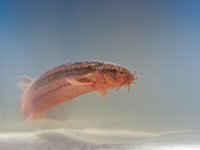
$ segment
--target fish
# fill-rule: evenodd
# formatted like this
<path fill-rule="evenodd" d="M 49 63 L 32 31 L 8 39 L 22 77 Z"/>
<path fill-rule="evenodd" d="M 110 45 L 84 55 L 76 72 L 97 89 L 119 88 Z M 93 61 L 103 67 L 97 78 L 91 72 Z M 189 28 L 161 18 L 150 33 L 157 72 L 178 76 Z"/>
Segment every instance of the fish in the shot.
<path fill-rule="evenodd" d="M 101 61 L 80 61 L 65 64 L 57 66 L 44 72 L 35 79 L 25 76 L 19 77 L 18 82 L 19 86 L 23 92 L 21 99 L 21 110 L 25 118 L 29 119 L 28 120 L 44 118 L 47 112 L 52 109 L 56 106 L 73 99 L 83 94 L 96 91 L 100 93 L 101 95 L 106 96 L 109 89 L 118 89 L 123 86 L 127 85 L 130 91 L 130 85 L 138 78 L 135 76 L 136 72 L 133 75 L 129 70 L 119 65 L 112 63 Z"/>

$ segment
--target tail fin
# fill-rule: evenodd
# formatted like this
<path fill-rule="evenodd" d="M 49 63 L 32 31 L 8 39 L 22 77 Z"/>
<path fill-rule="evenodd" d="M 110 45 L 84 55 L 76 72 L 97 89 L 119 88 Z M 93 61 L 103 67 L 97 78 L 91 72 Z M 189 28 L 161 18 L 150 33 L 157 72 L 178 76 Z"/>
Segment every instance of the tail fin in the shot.
<path fill-rule="evenodd" d="M 17 87 L 23 91 L 29 86 L 32 81 L 32 78 L 26 76 L 22 76 L 18 78 L 17 81 Z"/>

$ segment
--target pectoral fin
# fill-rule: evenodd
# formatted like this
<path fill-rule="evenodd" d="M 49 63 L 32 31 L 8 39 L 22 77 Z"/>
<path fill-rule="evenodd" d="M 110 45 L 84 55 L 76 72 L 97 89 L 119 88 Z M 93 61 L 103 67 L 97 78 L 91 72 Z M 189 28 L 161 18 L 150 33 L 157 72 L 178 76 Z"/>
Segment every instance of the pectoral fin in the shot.
<path fill-rule="evenodd" d="M 99 89 L 98 88 L 98 92 L 103 96 L 107 96 L 108 94 L 107 90 L 103 88 Z"/>
<path fill-rule="evenodd" d="M 67 82 L 72 85 L 92 85 L 94 83 L 92 82 L 81 82 L 74 79 L 66 79 L 66 83 Z"/>

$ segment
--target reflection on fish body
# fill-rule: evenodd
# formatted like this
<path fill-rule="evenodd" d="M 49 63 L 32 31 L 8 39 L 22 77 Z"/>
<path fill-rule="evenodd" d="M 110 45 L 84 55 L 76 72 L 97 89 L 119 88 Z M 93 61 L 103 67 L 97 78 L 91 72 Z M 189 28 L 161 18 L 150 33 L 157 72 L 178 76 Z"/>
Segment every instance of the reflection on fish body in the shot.
<path fill-rule="evenodd" d="M 50 109 L 56 106 L 83 94 L 94 91 L 98 91 L 103 95 L 107 95 L 107 89 L 118 88 L 123 87 L 121 86 L 128 85 L 130 88 L 130 84 L 136 79 L 135 74 L 131 74 L 128 70 L 123 67 L 118 65 L 105 62 L 95 61 L 84 61 L 78 62 L 70 63 L 58 66 L 41 74 L 36 80 L 28 81 L 32 79 L 25 77 L 21 77 L 20 81 L 30 84 L 23 87 L 24 91 L 22 98 L 22 111 L 26 118 L 31 119 L 36 119 L 44 117 L 45 113 Z"/>

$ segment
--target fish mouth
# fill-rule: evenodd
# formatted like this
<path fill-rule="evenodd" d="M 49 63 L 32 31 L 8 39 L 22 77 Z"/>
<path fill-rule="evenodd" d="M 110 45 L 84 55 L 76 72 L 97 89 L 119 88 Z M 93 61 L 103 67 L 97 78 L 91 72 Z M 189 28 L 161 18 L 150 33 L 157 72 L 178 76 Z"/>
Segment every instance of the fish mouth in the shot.
<path fill-rule="evenodd" d="M 128 86 L 128 93 L 130 91 L 131 85 L 132 84 L 137 84 L 133 81 L 139 78 L 135 76 L 136 72 L 135 70 L 134 74 L 131 74 L 130 72 L 130 74 L 124 82 L 117 88 L 115 89 L 118 90 L 123 86 Z"/>

